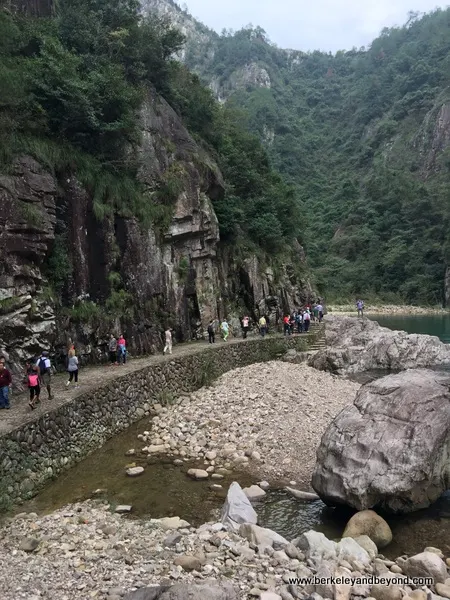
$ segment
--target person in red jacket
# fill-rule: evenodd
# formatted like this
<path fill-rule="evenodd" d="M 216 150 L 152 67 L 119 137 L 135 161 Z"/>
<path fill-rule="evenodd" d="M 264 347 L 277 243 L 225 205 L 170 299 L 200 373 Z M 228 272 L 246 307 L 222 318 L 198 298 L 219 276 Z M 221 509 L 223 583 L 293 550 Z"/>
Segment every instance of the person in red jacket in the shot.
<path fill-rule="evenodd" d="M 0 361 L 0 409 L 10 409 L 9 396 L 9 387 L 12 383 L 12 379 L 10 371 L 6 368 L 4 363 Z"/>

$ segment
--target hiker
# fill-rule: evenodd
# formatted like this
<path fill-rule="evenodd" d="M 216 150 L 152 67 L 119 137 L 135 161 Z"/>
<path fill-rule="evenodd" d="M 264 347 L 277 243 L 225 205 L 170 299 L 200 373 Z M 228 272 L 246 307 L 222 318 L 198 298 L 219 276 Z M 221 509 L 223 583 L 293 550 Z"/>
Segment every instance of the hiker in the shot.
<path fill-rule="evenodd" d="M 165 344 L 163 352 L 164 356 L 168 350 L 170 355 L 171 353 L 172 355 L 172 330 L 168 326 L 165 331 Z"/>
<path fill-rule="evenodd" d="M 75 387 L 78 388 L 78 371 L 79 363 L 74 347 L 69 351 L 68 360 L 68 367 L 69 379 L 66 384 L 67 388 L 74 379 L 75 382 Z"/>
<path fill-rule="evenodd" d="M 9 393 L 9 389 L 11 385 L 12 381 L 11 373 L 6 367 L 4 362 L 0 362 L 0 409 L 10 409 Z"/>
<path fill-rule="evenodd" d="M 259 330 L 262 337 L 264 338 L 266 334 L 267 330 L 267 321 L 264 315 L 259 319 Z"/>
<path fill-rule="evenodd" d="M 247 337 L 248 332 L 249 328 L 249 318 L 248 316 L 244 316 L 242 320 L 243 338 L 244 339 L 248 338 Z"/>
<path fill-rule="evenodd" d="M 284 329 L 284 334 L 285 336 L 290 335 L 290 317 L 287 315 L 285 315 L 283 319 Z"/>
<path fill-rule="evenodd" d="M 120 334 L 117 343 L 117 364 L 126 364 L 126 343 L 125 339 L 122 334 Z"/>
<path fill-rule="evenodd" d="M 224 341 L 227 341 L 229 333 L 229 325 L 226 319 L 224 318 L 221 324 L 220 328 L 222 332 Z"/>
<path fill-rule="evenodd" d="M 308 333 L 310 325 L 311 317 L 309 310 L 305 310 L 303 314 L 303 318 L 304 328 L 305 333 Z"/>
<path fill-rule="evenodd" d="M 356 305 L 358 316 L 359 318 L 359 316 L 363 318 L 364 305 L 364 301 L 360 299 L 361 300 L 357 300 Z"/>
<path fill-rule="evenodd" d="M 110 363 L 111 366 L 115 364 L 116 363 L 117 351 L 117 341 L 114 335 L 110 334 L 110 339 L 108 343 L 108 347 Z"/>
<path fill-rule="evenodd" d="M 210 320 L 207 330 L 208 334 L 209 342 L 210 344 L 215 343 L 215 334 L 214 321 L 212 320 Z"/>
<path fill-rule="evenodd" d="M 51 392 L 51 362 L 48 356 L 48 352 L 43 351 L 37 362 L 35 366 L 38 367 L 39 378 L 41 386 L 45 386 L 47 390 L 49 400 L 53 400 L 53 396 Z"/>
<path fill-rule="evenodd" d="M 38 368 L 35 364 L 33 360 L 26 362 L 26 367 L 25 371 L 26 377 L 26 383 L 29 389 L 29 405 L 32 410 L 36 409 L 36 405 L 40 403 L 40 386 Z"/>
<path fill-rule="evenodd" d="M 323 319 L 323 306 L 320 302 L 316 305 L 316 309 L 319 323 L 321 323 Z"/>
<path fill-rule="evenodd" d="M 297 333 L 300 334 L 303 332 L 303 315 L 301 309 L 298 309 L 297 312 L 296 317 Z"/>

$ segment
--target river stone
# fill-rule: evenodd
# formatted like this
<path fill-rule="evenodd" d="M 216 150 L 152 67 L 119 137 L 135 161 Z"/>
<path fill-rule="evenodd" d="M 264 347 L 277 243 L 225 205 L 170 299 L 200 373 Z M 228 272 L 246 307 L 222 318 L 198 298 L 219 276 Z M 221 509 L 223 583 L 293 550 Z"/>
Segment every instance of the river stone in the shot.
<path fill-rule="evenodd" d="M 19 549 L 28 553 L 33 552 L 38 548 L 40 541 L 35 538 L 23 537 L 20 541 L 19 545 Z"/>
<path fill-rule="evenodd" d="M 119 505 L 115 507 L 115 512 L 119 514 L 123 514 L 131 512 L 132 508 L 132 506 L 130 505 Z"/>
<path fill-rule="evenodd" d="M 336 546 L 336 555 L 341 560 L 345 560 L 352 564 L 356 561 L 363 565 L 369 565 L 371 561 L 371 558 L 368 552 L 352 538 L 346 537 L 341 540 Z"/>
<path fill-rule="evenodd" d="M 221 512 L 221 521 L 226 528 L 228 529 L 237 531 L 242 523 L 257 523 L 257 515 L 246 495 L 244 493 L 241 487 L 237 482 L 233 482 L 230 486 L 228 491 L 226 500 Z"/>
<path fill-rule="evenodd" d="M 243 488 L 243 491 L 250 501 L 257 501 L 262 499 L 266 496 L 266 492 L 263 490 L 257 485 L 252 485 L 252 486 L 245 488 Z"/>
<path fill-rule="evenodd" d="M 286 491 L 295 498 L 299 500 L 306 501 L 314 501 L 319 499 L 319 497 L 316 493 L 306 492 L 289 487 L 285 487 L 285 491 Z"/>
<path fill-rule="evenodd" d="M 193 468 L 187 471 L 187 475 L 193 479 L 198 480 L 208 479 L 209 475 L 207 471 L 201 469 L 197 469 Z"/>
<path fill-rule="evenodd" d="M 190 524 L 186 521 L 177 516 L 172 517 L 166 517 L 159 519 L 151 519 L 151 523 L 156 525 L 156 526 L 165 530 L 177 530 L 183 528 L 190 527 Z"/>
<path fill-rule="evenodd" d="M 337 556 L 337 544 L 333 541 L 329 540 L 323 533 L 314 531 L 311 530 L 303 534 L 297 539 L 295 544 L 305 555 L 307 559 L 318 560 L 335 560 Z"/>
<path fill-rule="evenodd" d="M 166 449 L 164 444 L 153 444 L 155 445 L 150 445 L 148 446 L 147 451 L 149 454 L 164 453 L 166 452 Z"/>
<path fill-rule="evenodd" d="M 238 597 L 232 585 L 227 583 L 222 584 L 200 585 L 195 585 L 187 583 L 177 584 L 171 586 L 161 586 L 142 588 L 127 595 L 123 600 L 238 600 Z"/>
<path fill-rule="evenodd" d="M 260 600 L 282 600 L 282 597 L 276 593 L 271 591 L 266 591 L 266 590 L 261 592 L 260 596 Z"/>
<path fill-rule="evenodd" d="M 193 556 L 181 555 L 183 556 L 177 556 L 174 561 L 174 564 L 182 567 L 182 569 L 186 571 L 201 570 L 202 565 L 202 561 L 197 557 Z"/>
<path fill-rule="evenodd" d="M 137 467 L 132 467 L 127 469 L 126 472 L 127 475 L 131 477 L 134 477 L 140 475 L 144 472 L 144 468 L 140 466 L 135 466 Z"/>
<path fill-rule="evenodd" d="M 401 562 L 400 566 L 405 574 L 410 577 L 429 577 L 433 578 L 435 583 L 444 583 L 448 576 L 446 566 L 443 560 L 436 554 L 432 552 L 423 552 L 413 556 Z"/>
<path fill-rule="evenodd" d="M 370 537 L 366 535 L 362 535 L 353 538 L 369 555 L 372 559 L 376 557 L 378 553 L 378 549 L 376 545 Z"/>
<path fill-rule="evenodd" d="M 287 545 L 289 542 L 279 534 L 269 529 L 257 526 L 256 524 L 244 523 L 239 527 L 239 535 L 252 543 L 263 546 L 273 546 L 276 544 L 283 545 Z"/>
<path fill-rule="evenodd" d="M 450 585 L 447 585 L 443 583 L 437 583 L 435 586 L 436 591 L 438 595 L 445 598 L 450 599 Z"/>
<path fill-rule="evenodd" d="M 400 586 L 395 584 L 385 585 L 380 584 L 372 585 L 370 595 L 377 600 L 402 600 L 404 594 Z"/>
<path fill-rule="evenodd" d="M 348 537 L 355 538 L 361 536 L 368 536 L 380 550 L 392 542 L 392 532 L 387 522 L 373 510 L 364 510 L 357 513 L 351 517 L 347 524 L 342 537 Z"/>
<path fill-rule="evenodd" d="M 450 454 L 450 373 L 422 370 L 411 370 L 385 377 L 364 386 L 358 391 L 354 404 L 345 408 L 333 421 L 323 435 L 317 454 L 317 460 L 312 479 L 313 488 L 328 505 L 347 504 L 361 511 L 376 506 L 395 513 L 410 512 L 429 506 L 450 486 L 450 463 L 447 458 Z"/>

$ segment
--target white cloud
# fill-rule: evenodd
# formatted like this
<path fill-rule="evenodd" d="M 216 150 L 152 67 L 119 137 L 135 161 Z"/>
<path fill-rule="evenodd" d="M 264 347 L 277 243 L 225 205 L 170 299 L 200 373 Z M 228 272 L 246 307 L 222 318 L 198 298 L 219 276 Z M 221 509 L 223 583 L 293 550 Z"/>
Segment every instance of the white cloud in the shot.
<path fill-rule="evenodd" d="M 220 32 L 224 28 L 238 29 L 250 23 L 261 26 L 267 33 L 271 40 L 281 47 L 305 50 L 319 49 L 332 51 L 369 45 L 383 28 L 405 23 L 409 11 L 429 12 L 438 6 L 444 7 L 448 4 L 436 0 L 185 0 L 190 13 L 210 27 Z"/>

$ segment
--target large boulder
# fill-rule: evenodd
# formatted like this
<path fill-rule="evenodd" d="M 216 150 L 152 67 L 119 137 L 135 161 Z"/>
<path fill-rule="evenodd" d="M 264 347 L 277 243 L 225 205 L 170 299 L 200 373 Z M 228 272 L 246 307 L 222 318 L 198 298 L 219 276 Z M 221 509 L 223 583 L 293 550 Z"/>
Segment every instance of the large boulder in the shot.
<path fill-rule="evenodd" d="M 257 524 L 257 515 L 245 493 L 237 482 L 233 482 L 230 486 L 228 491 L 226 500 L 222 510 L 221 521 L 227 529 L 237 531 L 241 524 L 248 523 L 253 524 Z"/>
<path fill-rule="evenodd" d="M 239 600 L 236 592 L 230 584 L 225 583 L 220 585 L 204 585 L 182 584 L 176 584 L 172 586 L 159 586 L 142 588 L 126 595 L 124 600 Z"/>
<path fill-rule="evenodd" d="M 376 545 L 380 549 L 388 545 L 392 540 L 392 532 L 387 522 L 373 510 L 366 510 L 355 513 L 347 524 L 342 537 L 350 537 L 356 539 L 361 536 L 368 536 Z"/>
<path fill-rule="evenodd" d="M 362 387 L 358 393 L 353 405 L 346 407 L 333 421 L 324 434 L 317 452 L 317 460 L 312 479 L 312 486 L 323 500 L 329 505 L 346 504 L 360 510 L 377 507 L 396 513 L 409 512 L 430 506 L 450 485 L 450 374 L 426 370 L 411 370 L 385 377 Z"/>
<path fill-rule="evenodd" d="M 431 577 L 435 583 L 444 583 L 448 577 L 447 570 L 445 563 L 437 554 L 428 551 L 424 551 L 401 562 L 401 567 L 404 573 L 411 578 L 416 577 Z"/>
<path fill-rule="evenodd" d="M 338 373 L 356 373 L 374 369 L 402 370 L 412 368 L 427 367 L 444 364 L 450 364 L 450 345 L 442 343 L 436 336 L 409 334 L 403 331 L 394 331 L 380 326 L 377 322 L 366 319 L 344 316 L 326 315 L 325 320 L 326 325 L 325 330 L 326 348 L 310 357 L 308 363 L 313 367 Z"/>

